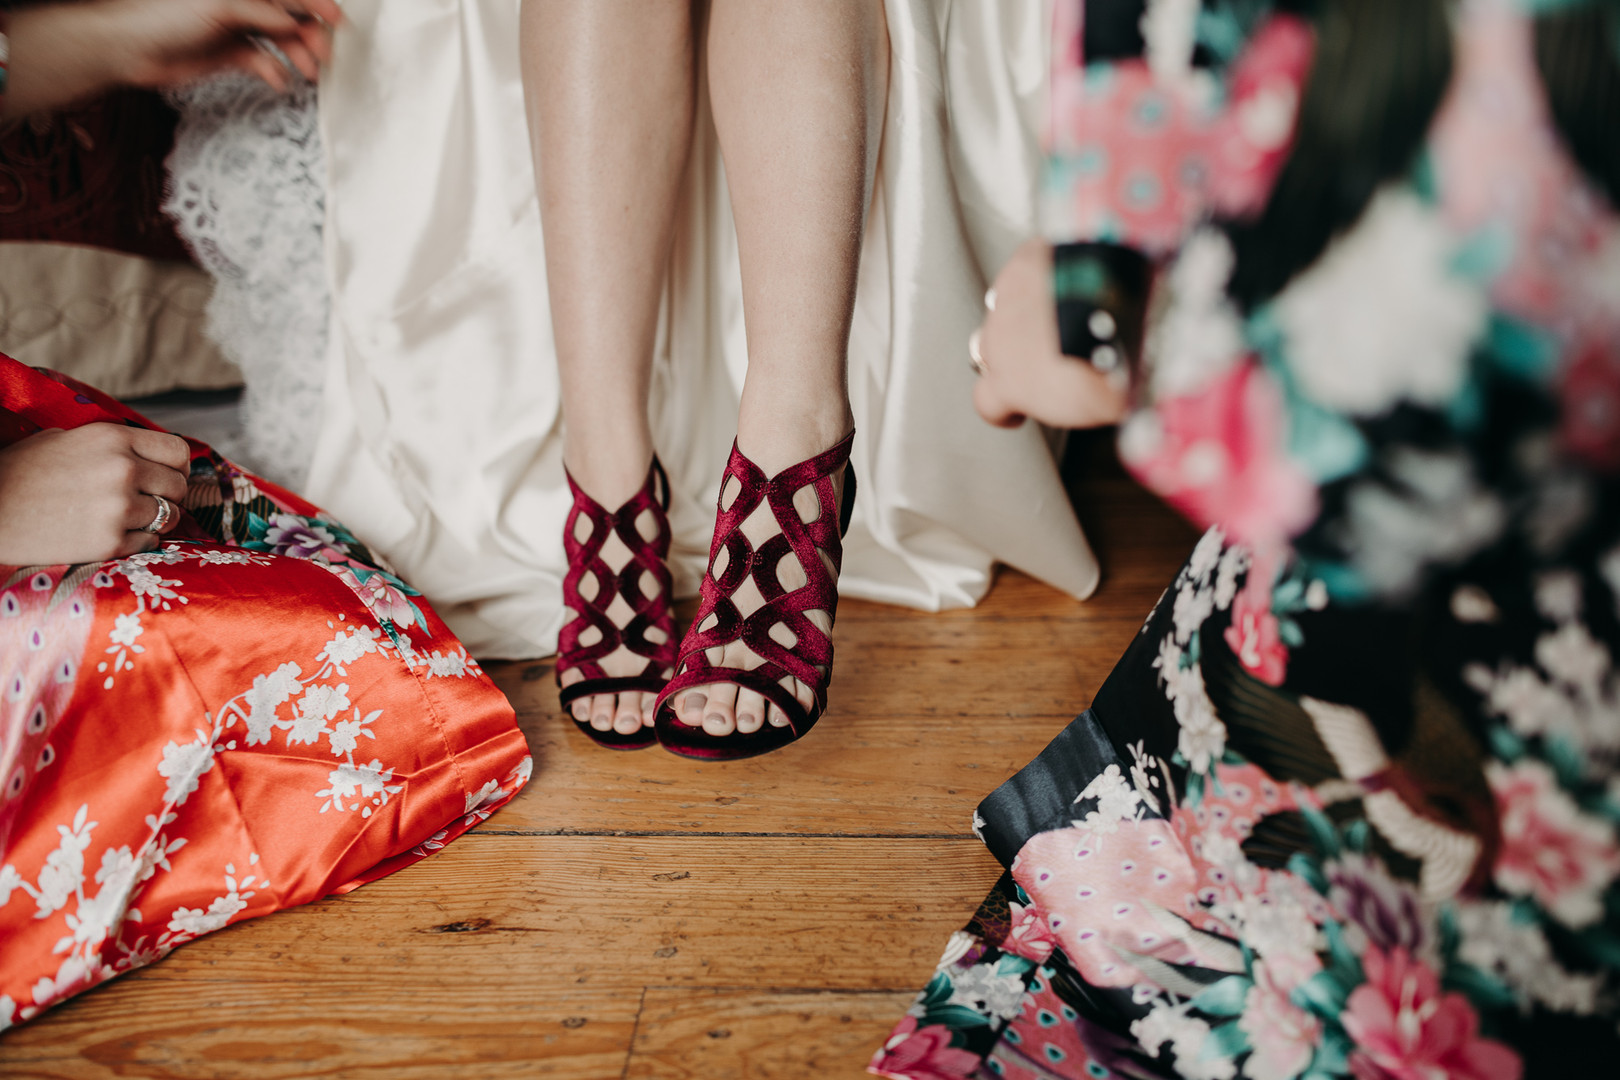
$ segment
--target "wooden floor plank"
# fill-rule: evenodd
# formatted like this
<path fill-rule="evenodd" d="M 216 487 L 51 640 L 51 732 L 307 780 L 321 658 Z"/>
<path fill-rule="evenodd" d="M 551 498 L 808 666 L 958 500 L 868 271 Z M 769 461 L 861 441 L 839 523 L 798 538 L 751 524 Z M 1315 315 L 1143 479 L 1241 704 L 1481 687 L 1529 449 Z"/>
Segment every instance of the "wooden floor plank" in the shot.
<path fill-rule="evenodd" d="M 398 1075 L 431 1076 L 435 1067 L 471 1076 L 523 1075 L 512 1063 L 546 1061 L 557 1076 L 616 1075 L 624 1063 L 642 988 L 740 988 L 912 992 L 932 968 L 940 949 L 1000 871 L 976 841 L 762 838 L 505 837 L 467 836 L 433 858 L 353 893 L 234 927 L 189 945 L 159 964 L 60 1007 L 0 1042 L 0 1075 L 201 1077 L 362 1075 L 409 1067 Z M 390 1030 L 402 1033 L 397 1047 L 379 1045 Z"/>
<path fill-rule="evenodd" d="M 850 601 L 841 605 L 836 632 L 839 660 L 830 713 L 806 740 L 770 757 L 739 763 L 695 763 L 654 750 L 625 754 L 598 749 L 556 714 L 550 663 L 491 665 L 492 674 L 512 699 L 537 760 L 533 783 L 513 804 L 434 858 L 352 893 L 222 931 L 0 1037 L 0 1076 L 39 1078 L 155 1077 L 176 1080 L 313 1077 L 492 1078 L 544 1076 L 571 1080 L 855 1077 L 928 976 L 949 933 L 965 922 L 1000 870 L 968 830 L 974 806 L 1084 708 L 1197 537 L 1125 477 L 1094 439 L 1072 455 L 1079 512 L 1105 567 L 1101 591 L 1084 604 L 1009 571 L 978 609 L 932 615 Z"/>
<path fill-rule="evenodd" d="M 872 992 L 660 989 L 648 992 L 624 1080 L 796 1080 L 801 1077 L 852 1078 L 863 1075 L 865 1065 L 914 998 L 915 990 Z"/>

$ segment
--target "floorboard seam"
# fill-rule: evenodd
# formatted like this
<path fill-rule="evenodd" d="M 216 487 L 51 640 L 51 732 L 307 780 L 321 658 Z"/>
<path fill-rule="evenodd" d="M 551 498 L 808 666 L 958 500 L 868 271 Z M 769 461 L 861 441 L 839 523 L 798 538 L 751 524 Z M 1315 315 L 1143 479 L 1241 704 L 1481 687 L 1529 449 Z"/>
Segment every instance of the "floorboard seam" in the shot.
<path fill-rule="evenodd" d="M 639 1026 L 645 1007 L 645 1001 L 647 993 L 647 986 L 642 986 L 639 1001 L 629 1041 L 624 1065 L 621 1071 L 620 1080 L 627 1080 L 635 1049 L 635 1040 L 639 1031 Z"/>

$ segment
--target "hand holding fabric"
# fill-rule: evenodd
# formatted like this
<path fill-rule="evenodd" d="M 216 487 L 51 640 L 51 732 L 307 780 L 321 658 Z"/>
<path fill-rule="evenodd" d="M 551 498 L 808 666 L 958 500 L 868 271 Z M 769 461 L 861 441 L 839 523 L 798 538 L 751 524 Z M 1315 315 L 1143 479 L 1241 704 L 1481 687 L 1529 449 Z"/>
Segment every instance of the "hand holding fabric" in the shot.
<path fill-rule="evenodd" d="M 143 530 L 158 517 L 158 497 L 177 504 L 186 493 L 190 454 L 186 441 L 171 434 L 108 423 L 94 423 L 70 430 L 47 429 L 0 450 L 0 565 L 48 565 L 95 562 L 155 548 L 160 534 Z M 170 532 L 180 520 L 176 509 L 161 531 Z"/>
<path fill-rule="evenodd" d="M 0 105 L 8 117 L 61 107 L 123 85 L 150 88 L 169 87 L 226 71 L 242 71 L 256 76 L 279 91 L 290 85 L 288 68 L 266 46 L 274 46 L 299 73 L 312 81 L 318 78 L 320 65 L 331 57 L 331 30 L 343 17 L 336 0 L 94 0 L 85 3 L 51 4 L 16 12 L 10 19 L 10 80 Z"/>

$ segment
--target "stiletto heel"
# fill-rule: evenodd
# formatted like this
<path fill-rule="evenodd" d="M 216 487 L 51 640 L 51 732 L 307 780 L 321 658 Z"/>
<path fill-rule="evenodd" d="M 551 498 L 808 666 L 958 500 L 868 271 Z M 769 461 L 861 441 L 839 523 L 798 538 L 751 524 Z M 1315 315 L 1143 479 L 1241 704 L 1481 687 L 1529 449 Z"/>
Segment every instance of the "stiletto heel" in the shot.
<path fill-rule="evenodd" d="M 601 745 L 616 749 L 641 749 L 657 741 L 653 730 L 644 726 L 630 736 L 611 728 L 603 732 L 572 716 L 570 705 L 581 697 L 639 691 L 654 694 L 663 688 L 675 664 L 674 626 L 671 609 L 672 579 L 666 563 L 672 535 L 668 520 L 669 488 L 666 474 L 655 455 L 643 487 L 613 514 L 597 503 L 566 473 L 574 501 L 565 528 L 565 547 L 568 569 L 563 585 L 563 603 L 577 614 L 561 630 L 556 670 L 561 708 L 585 734 Z M 642 673 L 631 676 L 609 677 L 598 662 L 621 647 L 648 660 Z M 613 571 L 600 556 L 610 534 L 617 533 L 631 555 L 619 572 Z M 634 615 L 621 629 L 607 613 L 617 597 L 622 597 Z M 640 534 L 639 519 L 651 511 L 657 530 L 651 539 Z M 587 573 L 595 579 L 594 595 L 586 600 L 579 589 Z M 653 574 L 659 589 L 649 596 L 642 588 L 643 574 Z M 585 677 L 563 687 L 563 674 L 578 669 Z M 579 639 L 594 627 L 601 637 L 590 645 L 582 645 Z M 577 537 L 580 518 L 588 519 L 592 528 L 584 540 Z M 652 641 L 646 634 L 654 629 L 663 631 L 663 642 Z"/>
<path fill-rule="evenodd" d="M 661 692 L 654 712 L 658 741 L 675 754 L 702 759 L 738 759 L 769 752 L 804 736 L 824 712 L 833 659 L 833 643 L 805 614 L 816 609 L 835 617 L 842 543 L 854 502 L 857 481 L 849 461 L 854 432 L 830 449 L 769 478 L 734 445 L 724 476 L 709 564 L 702 582 L 699 613 L 682 643 L 677 673 Z M 782 710 L 789 722 L 784 728 L 766 722 L 755 732 L 713 736 L 680 720 L 674 707 L 677 696 L 691 687 L 726 682 L 755 691 Z M 706 652 L 741 640 L 763 663 L 750 670 L 710 665 Z M 762 503 L 768 503 L 780 531 L 755 549 L 741 528 Z M 797 559 L 808 581 L 790 592 L 781 587 L 779 563 L 790 554 Z M 732 598 L 739 587 L 751 577 L 763 601 L 758 609 L 744 617 Z M 816 490 L 820 508 L 815 520 L 804 522 L 794 504 L 795 493 L 810 485 Z M 812 690 L 814 705 L 807 710 L 781 681 L 791 676 Z M 842 470 L 846 477 L 841 505 L 835 501 L 833 479 Z M 793 636 L 791 647 L 771 635 L 778 626 Z M 723 550 L 727 560 L 717 579 L 714 565 Z M 736 481 L 736 496 L 726 505 L 727 487 Z"/>

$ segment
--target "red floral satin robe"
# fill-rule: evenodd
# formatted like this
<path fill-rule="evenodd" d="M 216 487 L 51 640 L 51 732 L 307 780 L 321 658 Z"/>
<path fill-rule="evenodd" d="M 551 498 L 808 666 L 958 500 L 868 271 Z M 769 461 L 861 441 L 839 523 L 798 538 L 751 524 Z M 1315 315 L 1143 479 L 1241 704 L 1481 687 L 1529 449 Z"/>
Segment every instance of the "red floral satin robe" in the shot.
<path fill-rule="evenodd" d="M 532 762 L 508 702 L 419 595 L 389 573 L 341 526 L 304 501 L 229 464 L 203 444 L 192 442 L 191 482 L 180 527 L 153 552 L 93 565 L 0 568 L 0 1029 L 228 924 L 355 888 L 427 855 L 491 814 L 528 781 Z M 0 357 L 0 445 L 45 429 L 109 422 L 152 427 L 135 413 L 92 390 Z"/>

